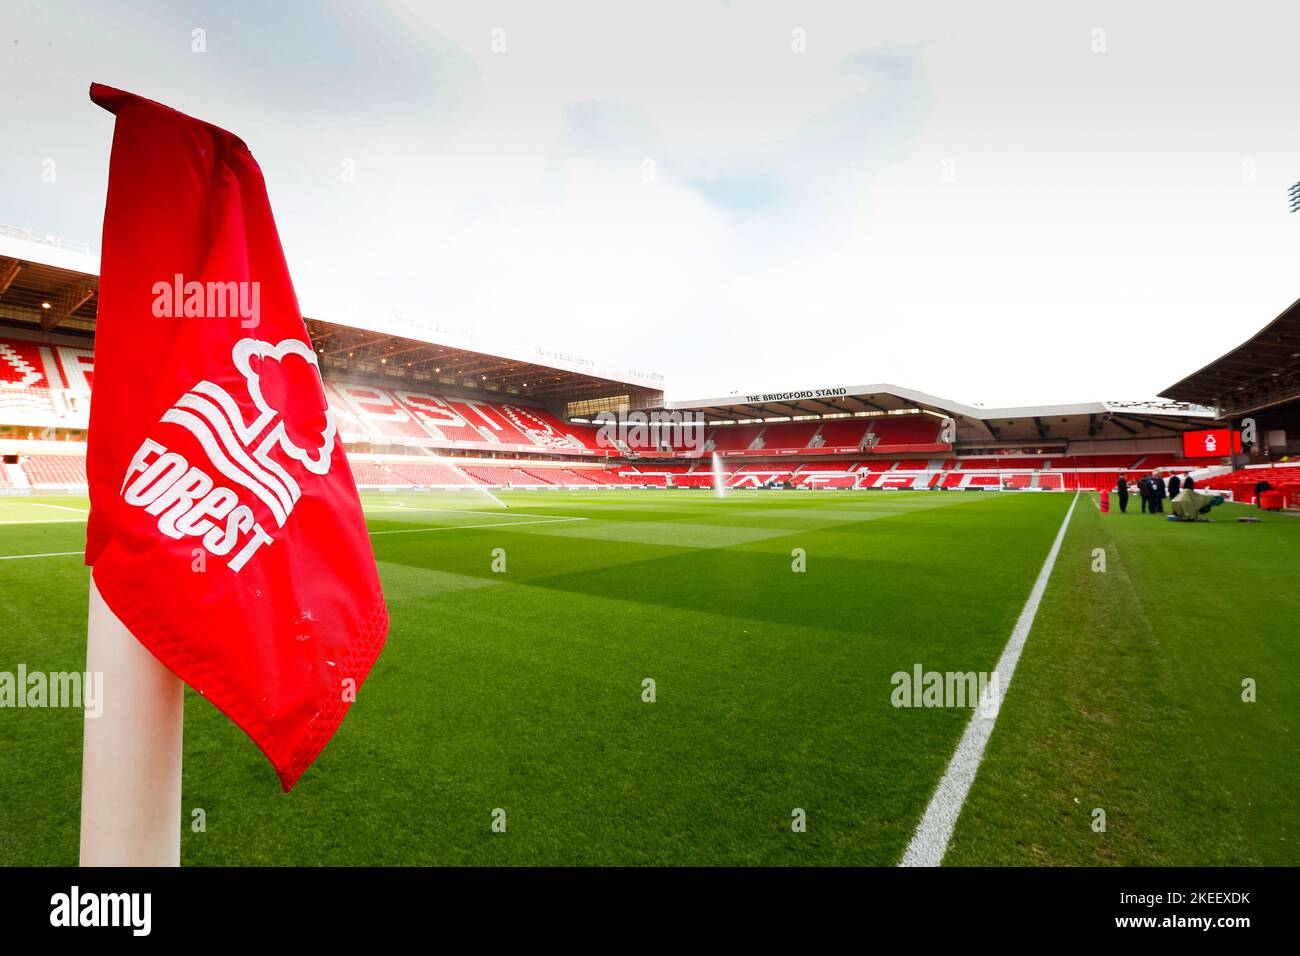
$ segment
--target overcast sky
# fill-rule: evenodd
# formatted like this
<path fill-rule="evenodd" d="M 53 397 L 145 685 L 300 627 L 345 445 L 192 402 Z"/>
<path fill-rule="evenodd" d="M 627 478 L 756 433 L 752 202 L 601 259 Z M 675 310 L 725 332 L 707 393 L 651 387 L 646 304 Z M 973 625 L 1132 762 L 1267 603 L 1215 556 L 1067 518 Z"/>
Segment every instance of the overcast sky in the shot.
<path fill-rule="evenodd" d="M 1300 178 L 1300 6 L 1293 3 L 1028 3 L 490 2 L 2 2 L 0 16 L 0 222 L 99 245 L 112 118 L 87 100 L 91 80 L 126 88 L 227 128 L 244 138 L 263 168 L 298 292 L 303 299 L 586 356 L 606 365 L 665 374 L 670 398 L 888 382 L 986 406 L 1148 397 L 1242 341 L 1300 295 L 1300 214 L 1286 214 L 1286 187 Z M 56 181 L 41 180 L 51 158 Z"/>

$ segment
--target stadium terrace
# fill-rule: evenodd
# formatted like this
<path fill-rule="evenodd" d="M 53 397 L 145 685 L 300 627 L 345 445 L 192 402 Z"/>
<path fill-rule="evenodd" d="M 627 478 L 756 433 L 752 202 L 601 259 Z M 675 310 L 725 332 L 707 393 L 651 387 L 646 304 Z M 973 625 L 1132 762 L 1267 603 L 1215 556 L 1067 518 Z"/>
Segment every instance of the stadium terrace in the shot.
<path fill-rule="evenodd" d="M 702 488 L 715 484 L 714 454 L 727 488 L 793 487 L 812 490 L 1061 491 L 1110 489 L 1122 471 L 1132 482 L 1145 475 L 1194 471 L 1232 495 L 1244 496 L 1262 466 L 1274 483 L 1289 489 L 1293 471 L 1261 464 L 1295 452 L 1294 403 L 1271 401 L 1257 413 L 1266 420 L 1253 455 L 1187 459 L 1182 435 L 1224 424 L 1214 409 L 1226 400 L 1222 377 L 1209 369 L 1171 389 L 1169 401 L 1111 402 L 995 409 L 976 407 L 890 383 L 833 386 L 666 402 L 660 376 L 606 370 L 588 358 L 540 349 L 493 349 L 446 332 L 433 341 L 397 323 L 320 314 L 307 322 L 326 382 L 327 397 L 359 487 L 382 489 L 449 487 L 610 489 L 627 487 Z M 93 338 L 98 260 L 93 253 L 8 228 L 0 230 L 0 443 L 5 456 L 0 490 L 75 490 L 84 487 L 85 434 L 94 378 Z M 1294 333 L 1294 306 L 1264 333 L 1279 356 Z M 1262 373 L 1260 388 L 1276 389 L 1291 379 Z M 187 288 L 178 276 L 168 287 L 173 297 Z M 1250 409 L 1231 405 L 1238 423 Z M 1214 391 L 1192 387 L 1213 380 Z"/>

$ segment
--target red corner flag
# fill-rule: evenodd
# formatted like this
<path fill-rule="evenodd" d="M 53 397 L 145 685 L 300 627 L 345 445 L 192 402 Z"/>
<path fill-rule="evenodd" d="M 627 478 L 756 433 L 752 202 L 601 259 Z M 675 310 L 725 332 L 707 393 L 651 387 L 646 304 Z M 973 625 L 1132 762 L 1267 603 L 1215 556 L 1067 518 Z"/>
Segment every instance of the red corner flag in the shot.
<path fill-rule="evenodd" d="M 232 134 L 140 97 L 95 84 L 90 99 L 116 115 L 105 219 L 88 461 L 91 508 L 85 556 L 101 596 L 124 625 L 163 664 L 235 721 L 270 758 L 287 792 L 328 742 L 383 646 L 388 618 L 356 489 L 340 442 L 280 245 L 261 171 L 244 143 Z"/>

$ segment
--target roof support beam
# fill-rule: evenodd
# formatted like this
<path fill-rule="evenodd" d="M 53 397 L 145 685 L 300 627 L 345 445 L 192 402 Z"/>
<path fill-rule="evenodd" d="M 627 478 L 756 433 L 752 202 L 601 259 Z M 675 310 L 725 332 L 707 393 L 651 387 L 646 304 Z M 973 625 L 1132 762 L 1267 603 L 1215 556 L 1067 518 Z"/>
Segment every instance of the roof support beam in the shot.
<path fill-rule="evenodd" d="M 1155 428 L 1181 435 L 1185 431 L 1189 429 L 1178 428 L 1140 416 L 1129 414 L 1127 417 L 1149 428 Z M 1114 419 L 1118 424 L 1118 417 Z"/>
<path fill-rule="evenodd" d="M 850 397 L 867 406 L 878 411 L 884 412 L 888 412 L 889 409 L 861 396 L 850 396 Z"/>
<path fill-rule="evenodd" d="M 328 356 L 355 351 L 390 340 L 393 336 L 385 335 L 380 335 L 367 339 L 360 339 L 352 341 L 351 343 L 327 350 L 323 354 Z"/>
<path fill-rule="evenodd" d="M 810 411 L 796 404 L 792 404 L 787 402 L 776 402 L 775 405 L 791 410 L 792 414 L 801 415 L 808 415 L 812 414 Z"/>
<path fill-rule="evenodd" d="M 89 283 L 76 283 L 60 290 L 51 301 L 50 308 L 44 310 L 41 323 L 42 332 L 47 333 L 88 301 L 96 292 L 96 285 Z"/>
<path fill-rule="evenodd" d="M 833 413 L 841 414 L 852 411 L 851 410 L 843 407 L 817 399 L 807 399 L 807 403 L 827 410 Z"/>
<path fill-rule="evenodd" d="M 5 293 L 21 271 L 24 266 L 22 261 L 15 259 L 10 262 L 6 265 L 0 265 L 0 299 Z"/>

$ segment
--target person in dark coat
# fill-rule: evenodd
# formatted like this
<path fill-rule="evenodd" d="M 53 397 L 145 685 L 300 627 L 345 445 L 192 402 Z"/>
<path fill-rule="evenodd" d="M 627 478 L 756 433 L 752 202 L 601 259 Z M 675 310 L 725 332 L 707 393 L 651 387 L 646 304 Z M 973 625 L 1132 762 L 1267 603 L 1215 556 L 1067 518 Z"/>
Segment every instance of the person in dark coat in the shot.
<path fill-rule="evenodd" d="M 1258 480 L 1254 486 L 1257 508 L 1262 509 L 1262 493 L 1272 490 L 1271 484 L 1266 480 Z"/>
<path fill-rule="evenodd" d="M 1168 483 L 1168 495 L 1170 499 L 1176 498 L 1181 488 L 1181 480 L 1177 474 L 1171 476 Z"/>
<path fill-rule="evenodd" d="M 1183 482 L 1183 490 L 1193 490 L 1195 487 L 1195 482 L 1193 478 L 1189 475 Z"/>
<path fill-rule="evenodd" d="M 1164 479 L 1160 476 L 1153 476 L 1151 480 L 1153 489 L 1152 500 L 1153 498 L 1153 511 L 1156 513 L 1163 513 L 1163 502 L 1167 495 L 1167 491 Z"/>
<path fill-rule="evenodd" d="M 1120 512 L 1125 514 L 1129 496 L 1129 489 L 1127 480 L 1125 474 L 1121 472 L 1118 477 L 1117 481 L 1116 490 Z"/>
<path fill-rule="evenodd" d="M 1141 500 L 1141 513 L 1147 513 L 1151 505 L 1151 496 L 1150 481 L 1149 477 L 1143 477 L 1138 480 L 1138 489 Z"/>

